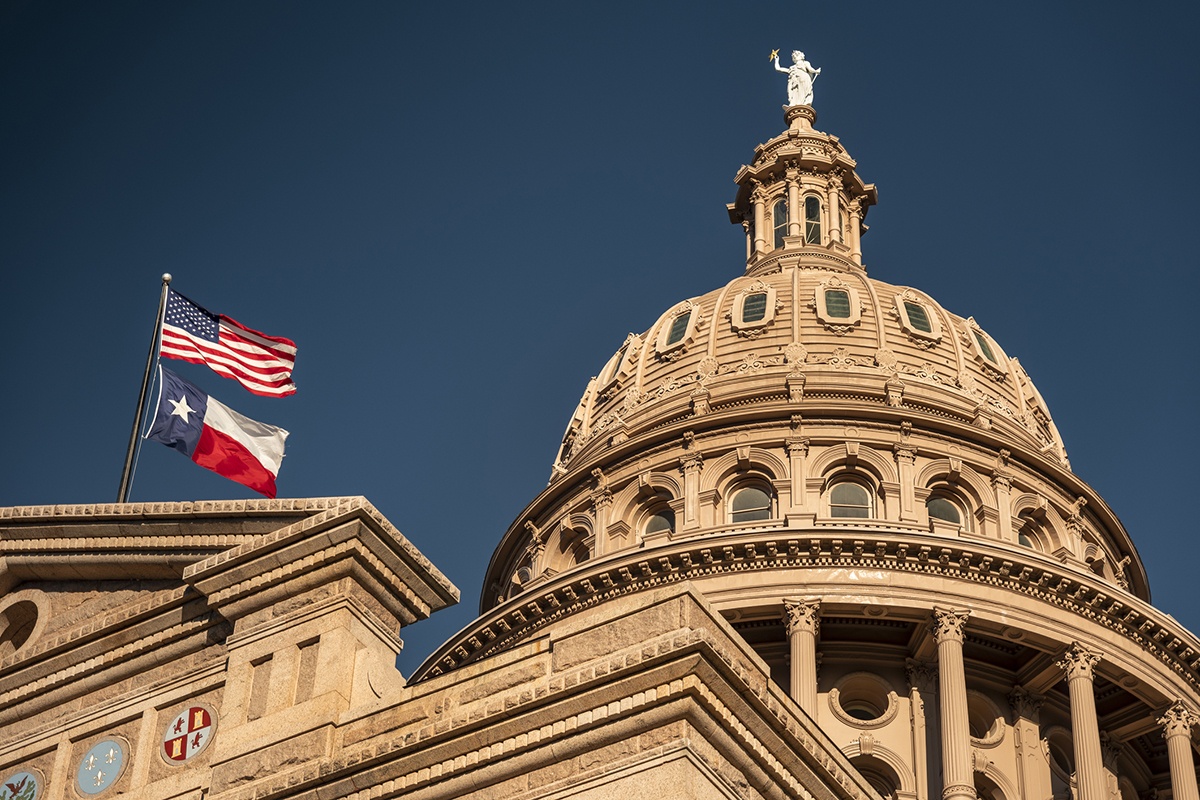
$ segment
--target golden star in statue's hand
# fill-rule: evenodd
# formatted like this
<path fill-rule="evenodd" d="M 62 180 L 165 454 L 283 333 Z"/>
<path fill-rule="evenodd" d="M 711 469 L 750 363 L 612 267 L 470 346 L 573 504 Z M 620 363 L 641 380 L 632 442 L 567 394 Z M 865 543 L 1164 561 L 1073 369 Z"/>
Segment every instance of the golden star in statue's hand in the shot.
<path fill-rule="evenodd" d="M 774 49 L 773 51 L 772 49 L 770 56 L 769 55 L 769 60 L 773 60 L 777 59 L 779 53 L 778 49 Z"/>

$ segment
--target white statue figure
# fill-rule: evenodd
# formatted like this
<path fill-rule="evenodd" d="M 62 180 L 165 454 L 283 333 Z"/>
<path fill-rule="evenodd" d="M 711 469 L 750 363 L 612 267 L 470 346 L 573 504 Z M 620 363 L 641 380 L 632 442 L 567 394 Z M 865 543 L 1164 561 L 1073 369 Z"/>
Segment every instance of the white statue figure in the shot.
<path fill-rule="evenodd" d="M 788 68 L 782 67 L 779 62 L 777 51 L 773 51 L 774 66 L 777 71 L 788 75 L 788 106 L 805 105 L 811 105 L 813 97 L 813 82 L 822 70 L 814 68 L 806 59 L 802 51 L 792 51 L 792 65 Z"/>

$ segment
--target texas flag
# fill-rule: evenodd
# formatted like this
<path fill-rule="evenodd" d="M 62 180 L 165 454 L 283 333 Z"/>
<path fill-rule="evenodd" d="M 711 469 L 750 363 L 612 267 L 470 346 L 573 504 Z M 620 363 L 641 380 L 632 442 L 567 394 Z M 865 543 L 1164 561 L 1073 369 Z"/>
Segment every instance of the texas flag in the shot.
<path fill-rule="evenodd" d="M 270 498 L 276 497 L 275 481 L 284 453 L 284 444 L 289 431 L 250 419 L 229 408 L 183 378 L 160 366 L 160 393 L 155 419 L 146 437 L 178 450 L 203 467 L 250 488 Z"/>

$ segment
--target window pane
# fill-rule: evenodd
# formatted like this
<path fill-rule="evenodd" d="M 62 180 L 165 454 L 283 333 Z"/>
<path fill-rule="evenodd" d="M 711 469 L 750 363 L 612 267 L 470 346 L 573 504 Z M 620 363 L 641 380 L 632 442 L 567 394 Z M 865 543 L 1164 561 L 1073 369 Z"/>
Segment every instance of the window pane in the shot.
<path fill-rule="evenodd" d="M 826 289 L 824 293 L 826 316 L 830 318 L 845 319 L 851 316 L 850 300 L 848 292 L 844 290 L 830 289 Z"/>
<path fill-rule="evenodd" d="M 734 496 L 731 507 L 731 518 L 733 522 L 740 522 L 770 519 L 771 509 L 771 498 L 767 493 L 757 488 L 747 488 L 741 490 Z"/>
<path fill-rule="evenodd" d="M 787 209 L 785 201 L 780 200 L 774 204 L 772 214 L 773 219 L 774 247 L 777 249 L 783 247 L 783 238 L 787 232 Z"/>
<path fill-rule="evenodd" d="M 866 488 L 859 484 L 847 482 L 835 485 L 830 493 L 831 509 L 831 516 L 839 518 L 869 518 L 871 513 L 869 493 Z"/>
<path fill-rule="evenodd" d="M 666 343 L 668 346 L 676 343 L 682 340 L 685 336 L 690 319 L 690 311 L 679 315 L 675 318 L 670 329 Z"/>
<path fill-rule="evenodd" d="M 987 360 L 996 363 L 996 359 L 986 339 L 977 331 L 972 331 L 975 338 L 981 351 Z"/>
<path fill-rule="evenodd" d="M 805 199 L 805 237 L 806 243 L 820 243 L 821 239 L 820 212 L 820 202 L 816 197 L 810 196 Z"/>
<path fill-rule="evenodd" d="M 940 497 L 934 497 L 927 501 L 927 509 L 930 517 L 956 524 L 961 524 L 961 516 L 957 507 L 949 501 Z"/>
<path fill-rule="evenodd" d="M 664 532 L 670 532 L 674 530 L 675 518 L 673 511 L 667 509 L 658 512 L 650 517 L 645 528 L 646 535 Z"/>
<path fill-rule="evenodd" d="M 765 316 L 767 300 L 767 293 L 755 293 L 747 296 L 743 301 L 742 314 L 742 322 L 752 322 L 761 321 Z"/>
<path fill-rule="evenodd" d="M 912 327 L 923 332 L 932 333 L 932 327 L 924 306 L 916 303 L 905 301 L 904 306 L 907 313 L 908 319 Z"/>

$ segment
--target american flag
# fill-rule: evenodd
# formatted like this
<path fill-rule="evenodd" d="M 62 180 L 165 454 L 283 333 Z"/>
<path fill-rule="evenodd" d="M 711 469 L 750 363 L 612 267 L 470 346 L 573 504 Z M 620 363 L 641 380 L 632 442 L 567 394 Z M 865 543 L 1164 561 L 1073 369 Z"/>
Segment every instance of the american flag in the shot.
<path fill-rule="evenodd" d="M 174 290 L 169 290 L 162 329 L 160 354 L 164 357 L 205 364 L 220 375 L 238 380 L 249 392 L 265 396 L 285 396 L 295 393 L 296 388 L 290 377 L 297 351 L 294 342 L 286 338 L 270 336 L 248 328 L 226 316 L 213 314 Z"/>

